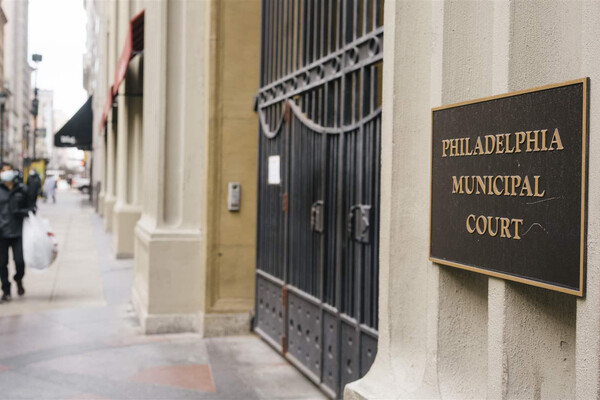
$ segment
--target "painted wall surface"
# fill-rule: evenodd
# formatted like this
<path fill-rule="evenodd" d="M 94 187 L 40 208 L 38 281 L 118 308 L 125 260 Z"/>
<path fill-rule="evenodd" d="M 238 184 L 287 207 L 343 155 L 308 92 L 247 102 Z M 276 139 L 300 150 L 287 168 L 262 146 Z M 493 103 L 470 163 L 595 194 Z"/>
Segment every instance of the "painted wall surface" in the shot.
<path fill-rule="evenodd" d="M 594 82 L 600 82 L 600 28 L 596 22 L 600 17 L 600 2 L 507 1 L 385 1 L 384 93 L 383 97 L 381 238 L 379 350 L 375 363 L 366 377 L 347 386 L 345 396 L 350 399 L 423 398 L 563 399 L 568 398 L 591 399 L 600 396 L 600 250 L 598 243 L 600 208 L 600 130 L 600 94 L 594 90 Z M 584 299 L 436 265 L 428 261 L 429 226 L 430 108 L 441 105 L 585 77 L 591 77 L 587 267 L 587 293 Z"/>
<path fill-rule="evenodd" d="M 257 131 L 258 119 L 251 105 L 257 90 L 259 72 L 260 2 L 256 0 L 248 1 L 226 0 L 212 2 L 211 23 L 211 90 L 208 102 L 210 115 L 207 178 L 207 261 L 208 285 L 206 289 L 208 302 L 206 312 L 230 312 L 247 314 L 253 308 L 254 292 L 255 247 Z M 241 207 L 239 212 L 232 212 L 227 209 L 228 182 L 239 182 L 241 186 Z"/>

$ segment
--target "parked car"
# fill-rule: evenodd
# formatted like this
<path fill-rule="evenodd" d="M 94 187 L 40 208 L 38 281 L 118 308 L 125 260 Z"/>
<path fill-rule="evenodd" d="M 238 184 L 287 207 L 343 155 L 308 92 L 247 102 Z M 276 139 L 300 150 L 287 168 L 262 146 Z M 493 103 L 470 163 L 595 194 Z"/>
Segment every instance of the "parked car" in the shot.
<path fill-rule="evenodd" d="M 78 190 L 83 193 L 88 193 L 90 189 L 90 179 L 81 177 L 73 177 L 72 180 L 71 187 Z"/>

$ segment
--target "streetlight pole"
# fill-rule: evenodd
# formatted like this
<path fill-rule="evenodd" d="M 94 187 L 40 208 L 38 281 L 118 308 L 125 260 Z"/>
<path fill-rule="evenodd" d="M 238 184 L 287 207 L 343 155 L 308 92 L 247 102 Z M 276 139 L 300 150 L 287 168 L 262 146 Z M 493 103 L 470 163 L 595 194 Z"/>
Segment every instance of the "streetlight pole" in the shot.
<path fill-rule="evenodd" d="M 0 105 L 0 166 L 3 165 L 4 161 L 4 122 L 5 108 L 5 104 L 3 101 Z"/>
<path fill-rule="evenodd" d="M 23 134 L 22 141 L 23 145 L 22 147 L 24 148 L 29 146 L 29 141 L 30 125 L 27 121 L 23 126 Z M 23 151 L 21 156 L 22 160 L 22 167 L 24 171 L 27 165 L 24 152 Z"/>
<path fill-rule="evenodd" d="M 32 108 L 31 112 L 33 116 L 33 136 L 32 140 L 33 142 L 32 144 L 33 148 L 32 155 L 32 159 L 35 160 L 36 158 L 36 150 L 37 128 L 37 120 L 39 103 L 38 96 L 38 91 L 36 87 L 34 90 L 34 98 L 32 101 Z"/>
<path fill-rule="evenodd" d="M 35 73 L 34 96 L 32 103 L 32 107 L 31 112 L 33 116 L 33 138 L 32 159 L 35 160 L 36 158 L 36 152 L 37 130 L 38 129 L 37 122 L 38 110 L 39 106 L 38 93 L 37 81 L 38 69 L 38 65 L 42 60 L 42 54 L 32 54 L 32 61 L 36 64 Z"/>

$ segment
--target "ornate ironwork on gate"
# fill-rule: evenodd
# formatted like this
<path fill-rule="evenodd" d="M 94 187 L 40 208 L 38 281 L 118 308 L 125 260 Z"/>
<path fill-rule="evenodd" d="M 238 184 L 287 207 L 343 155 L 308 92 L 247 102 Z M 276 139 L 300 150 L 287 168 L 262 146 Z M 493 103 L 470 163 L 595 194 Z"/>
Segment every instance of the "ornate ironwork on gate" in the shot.
<path fill-rule="evenodd" d="M 380 183 L 381 90 L 383 34 L 383 0 L 262 0 L 261 67 L 260 86 L 255 105 L 259 118 L 259 159 L 255 330 L 332 397 L 340 396 L 345 384 L 363 376 L 372 364 L 377 348 L 379 211 Z"/>

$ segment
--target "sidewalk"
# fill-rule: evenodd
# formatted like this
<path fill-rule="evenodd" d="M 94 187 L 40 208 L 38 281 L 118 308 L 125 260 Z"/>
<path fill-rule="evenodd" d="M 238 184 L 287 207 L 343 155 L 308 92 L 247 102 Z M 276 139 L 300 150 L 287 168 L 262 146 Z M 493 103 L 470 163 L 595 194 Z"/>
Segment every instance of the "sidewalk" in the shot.
<path fill-rule="evenodd" d="M 42 311 L 48 309 L 76 306 L 100 306 L 106 304 L 103 293 L 103 286 L 99 258 L 98 246 L 94 246 L 94 231 L 91 227 L 94 216 L 92 209 L 79 193 L 60 192 L 58 204 L 45 204 L 40 200 L 38 204 L 39 210 L 38 215 L 44 218 L 48 218 L 59 242 L 59 256 L 51 268 L 45 271 L 26 269 L 26 275 L 24 281 L 27 295 L 20 299 L 16 294 L 16 285 L 12 285 L 13 302 L 0 305 L 0 316 Z M 15 274 L 11 255 L 11 277 Z"/>
<path fill-rule="evenodd" d="M 27 293 L 21 300 L 14 295 L 12 303 L 0 305 L 0 399 L 290 399 L 324 399 L 323 395 L 311 383 L 254 335 L 224 338 L 204 339 L 194 334 L 142 336 L 129 299 L 133 270 L 133 260 L 114 260 L 110 255 L 110 236 L 103 232 L 102 221 L 87 204 L 84 196 L 73 192 L 58 192 L 57 204 L 41 204 L 39 215 L 49 219 L 57 235 L 60 246 L 60 256 L 50 270 L 42 273 L 27 272 L 24 280 Z"/>

